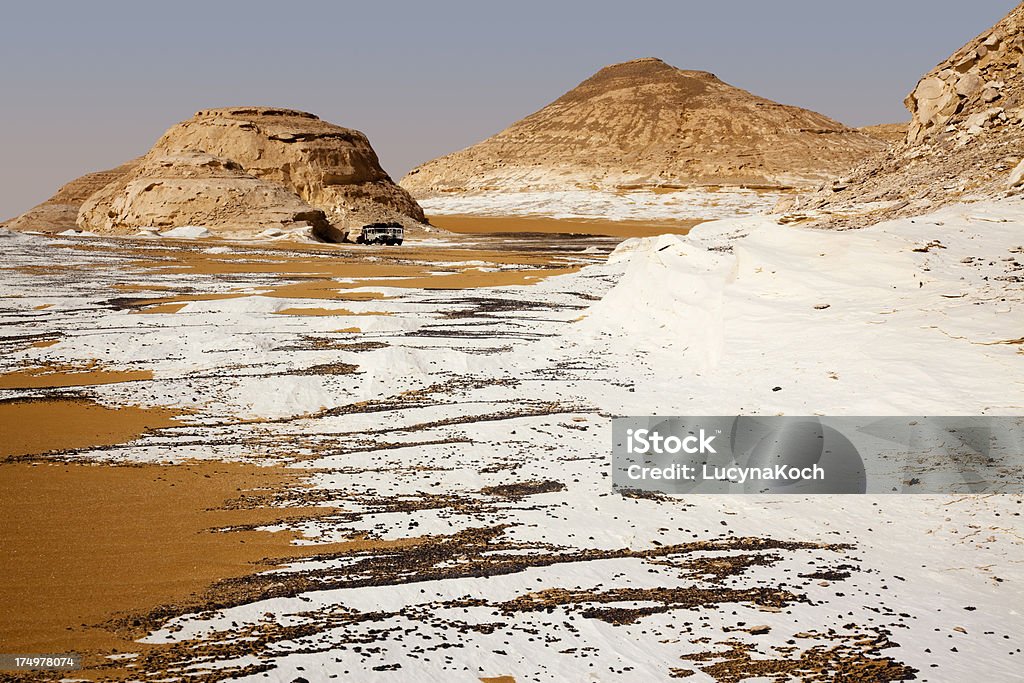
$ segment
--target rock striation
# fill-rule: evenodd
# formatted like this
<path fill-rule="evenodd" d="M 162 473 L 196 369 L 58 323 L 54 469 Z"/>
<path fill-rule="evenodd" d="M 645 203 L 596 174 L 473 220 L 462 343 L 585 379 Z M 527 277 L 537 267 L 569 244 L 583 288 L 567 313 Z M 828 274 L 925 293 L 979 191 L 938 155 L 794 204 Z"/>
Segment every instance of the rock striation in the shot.
<path fill-rule="evenodd" d="M 722 82 L 710 72 L 681 70 L 652 57 L 606 67 L 544 108 L 480 143 L 416 167 L 400 183 L 418 198 L 458 192 L 629 188 L 667 186 L 735 185 L 785 187 L 812 185 L 847 171 L 866 156 L 884 149 L 885 143 L 815 112 L 774 102 Z"/>
<path fill-rule="evenodd" d="M 1022 191 L 1024 148 L 1024 2 L 991 28 L 972 40 L 922 78 L 904 102 L 912 117 L 905 138 L 884 154 L 861 165 L 840 182 L 822 186 L 817 192 L 796 204 L 794 210 L 824 213 L 819 222 L 836 227 L 857 227 L 883 219 L 918 214 L 955 202 L 989 198 Z"/>

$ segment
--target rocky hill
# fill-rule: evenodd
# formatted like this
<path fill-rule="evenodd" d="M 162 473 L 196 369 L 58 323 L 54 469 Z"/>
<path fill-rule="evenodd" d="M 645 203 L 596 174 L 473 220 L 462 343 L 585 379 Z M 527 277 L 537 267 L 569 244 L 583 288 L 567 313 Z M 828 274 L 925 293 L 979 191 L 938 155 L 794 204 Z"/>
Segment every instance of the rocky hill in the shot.
<path fill-rule="evenodd" d="M 738 185 L 784 187 L 809 185 L 847 171 L 865 156 L 885 148 L 885 143 L 814 112 L 770 101 L 724 83 L 709 72 L 680 70 L 658 59 L 646 58 L 606 67 L 547 106 L 481 143 L 419 166 L 402 179 L 401 185 L 420 198 L 455 192 L 506 190 L 646 187 L 651 186 Z"/>
<path fill-rule="evenodd" d="M 954 202 L 995 197 L 1024 190 L 1024 22 L 1024 2 L 991 28 L 972 40 L 922 78 L 904 102 L 913 117 L 905 139 L 886 154 L 860 166 L 846 178 L 823 187 L 791 208 L 796 211 L 817 212 L 820 222 L 836 227 L 857 227 L 888 218 L 918 214 Z"/>
<path fill-rule="evenodd" d="M 344 230 L 377 221 L 398 221 L 414 229 L 426 220 L 417 202 L 385 173 L 365 134 L 328 123 L 307 112 L 258 106 L 204 110 L 169 129 L 143 158 L 86 182 L 87 176 L 64 187 L 76 187 L 74 201 L 63 201 L 62 192 L 44 204 L 63 207 L 59 227 L 67 227 L 67 217 L 76 209 L 78 228 L 104 234 L 132 234 L 140 228 L 170 228 L 198 224 L 219 233 L 246 234 L 266 229 L 309 225 L 320 239 L 339 240 Z M 40 207 L 12 221 L 10 226 L 25 229 L 51 229 L 34 218 L 42 213 Z"/>
<path fill-rule="evenodd" d="M 34 230 L 46 232 L 56 232 L 75 228 L 79 210 L 83 202 L 100 189 L 126 175 L 139 163 L 140 159 L 135 159 L 112 169 L 86 174 L 63 185 L 52 197 L 17 217 L 1 224 L 8 228 L 19 230 Z"/>

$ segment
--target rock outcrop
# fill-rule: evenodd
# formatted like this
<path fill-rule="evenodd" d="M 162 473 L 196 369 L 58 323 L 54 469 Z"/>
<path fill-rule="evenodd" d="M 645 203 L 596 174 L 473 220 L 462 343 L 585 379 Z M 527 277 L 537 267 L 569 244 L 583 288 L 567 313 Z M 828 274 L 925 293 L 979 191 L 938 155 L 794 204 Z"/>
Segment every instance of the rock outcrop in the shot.
<path fill-rule="evenodd" d="M 840 182 L 823 187 L 797 204 L 795 210 L 819 212 L 821 223 L 835 227 L 858 227 L 883 219 L 923 213 L 953 202 L 985 199 L 1021 190 L 1014 180 L 1014 171 L 1024 159 L 1024 2 L 990 29 L 972 40 L 922 78 L 904 101 L 912 117 L 905 139 L 885 154 L 864 164 Z"/>
<path fill-rule="evenodd" d="M 16 230 L 33 230 L 45 232 L 57 232 L 76 228 L 77 217 L 82 204 L 93 194 L 112 182 L 120 179 L 133 170 L 141 159 L 135 159 L 112 169 L 86 174 L 65 184 L 52 197 L 22 214 L 4 223 L 5 227 Z"/>
<path fill-rule="evenodd" d="M 309 226 L 317 238 L 337 242 L 346 231 L 370 223 L 394 220 L 414 230 L 426 221 L 417 202 L 385 173 L 365 134 L 329 123 L 308 112 L 258 106 L 204 110 L 168 130 L 144 157 L 114 170 L 84 177 L 67 185 L 50 201 L 11 221 L 9 227 L 50 231 L 74 227 L 102 234 L 132 234 L 140 229 L 203 226 L 218 234 L 246 235 L 265 230 Z"/>
<path fill-rule="evenodd" d="M 865 156 L 883 150 L 885 143 L 814 112 L 773 102 L 727 84 L 708 72 L 680 70 L 652 57 L 606 67 L 547 106 L 481 143 L 419 166 L 402 179 L 401 185 L 420 198 L 455 192 L 466 192 L 662 186 L 737 185 L 781 187 L 804 186 L 849 170 Z"/>
<path fill-rule="evenodd" d="M 365 223 L 386 220 L 395 220 L 411 224 L 425 221 L 422 210 L 409 193 L 396 185 L 382 168 L 366 136 L 360 132 L 323 121 L 313 114 L 280 108 L 237 107 L 205 110 L 169 129 L 155 145 L 154 150 L 172 154 L 185 151 L 200 151 L 237 162 L 246 172 L 258 178 L 285 186 L 311 205 L 324 211 L 331 222 L 340 225 L 347 221 Z"/>
<path fill-rule="evenodd" d="M 153 150 L 127 174 L 89 197 L 79 211 L 78 225 L 83 229 L 100 234 L 121 234 L 137 232 L 141 228 L 170 229 L 186 226 L 201 226 L 216 234 L 250 236 L 268 229 L 312 228 L 312 235 L 326 241 L 338 241 L 342 236 L 332 229 L 323 211 L 312 207 L 287 188 L 277 183 L 263 180 L 245 172 L 238 162 L 201 152 L 183 151 L 176 153 Z"/>

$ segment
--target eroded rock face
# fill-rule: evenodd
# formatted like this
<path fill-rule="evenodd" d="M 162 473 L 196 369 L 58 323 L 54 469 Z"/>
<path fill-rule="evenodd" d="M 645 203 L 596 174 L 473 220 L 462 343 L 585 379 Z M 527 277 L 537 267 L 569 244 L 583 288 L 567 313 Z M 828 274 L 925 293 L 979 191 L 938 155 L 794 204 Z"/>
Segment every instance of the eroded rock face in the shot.
<path fill-rule="evenodd" d="M 829 213 L 820 222 L 837 227 L 856 227 L 887 218 L 921 213 L 953 202 L 992 198 L 1007 191 L 1016 192 L 1021 188 L 1012 173 L 1024 157 L 1024 4 L 1020 4 L 989 30 L 976 37 L 923 77 L 904 101 L 912 116 L 905 139 L 885 154 L 858 168 L 838 186 L 826 186 L 797 204 L 797 210 L 811 210 Z"/>
<path fill-rule="evenodd" d="M 941 139 L 944 134 L 958 132 L 945 129 L 950 126 L 974 116 L 979 125 L 983 127 L 985 120 L 999 115 L 1000 108 L 1005 114 L 1005 104 L 1019 105 L 1020 86 L 1012 81 L 1019 76 L 1020 61 L 1024 39 L 1021 35 L 1021 9 L 1019 6 L 993 28 L 962 48 L 920 80 L 916 88 L 905 100 L 905 104 L 913 116 L 907 139 L 909 145 L 919 144 L 930 139 Z"/>
<path fill-rule="evenodd" d="M 45 232 L 57 232 L 76 228 L 77 217 L 82 203 L 92 195 L 110 183 L 118 180 L 130 172 L 141 160 L 134 159 L 113 169 L 86 174 L 62 186 L 51 198 L 4 224 L 8 228 L 18 230 L 35 230 Z"/>
<path fill-rule="evenodd" d="M 323 212 L 311 206 L 280 184 L 263 180 L 248 173 L 235 161 L 200 152 L 186 151 L 171 153 L 156 149 L 145 156 L 129 173 L 88 198 L 79 210 L 78 227 L 98 234 L 125 234 L 148 228 L 163 230 L 186 226 L 203 226 L 217 233 L 240 236 L 257 234 L 270 228 L 312 227 L 315 237 L 330 240 L 336 237 Z"/>
<path fill-rule="evenodd" d="M 309 204 L 324 211 L 330 221 L 339 224 L 349 221 L 360 224 L 382 220 L 397 220 L 401 222 L 423 222 L 423 211 L 406 191 L 394 184 L 382 168 L 366 136 L 359 132 L 323 121 L 312 114 L 288 109 L 257 107 L 235 107 L 205 110 L 169 129 L 153 147 L 169 155 L 186 151 L 200 151 L 237 162 L 249 175 L 287 187 Z"/>
<path fill-rule="evenodd" d="M 809 110 L 779 104 L 728 85 L 708 72 L 680 70 L 657 59 L 647 58 L 606 67 L 554 102 L 481 143 L 421 165 L 402 179 L 401 184 L 419 198 L 454 192 L 543 189 L 610 188 L 646 186 L 735 185 L 786 187 L 812 184 L 853 167 L 861 158 L 885 148 L 885 143 Z"/>

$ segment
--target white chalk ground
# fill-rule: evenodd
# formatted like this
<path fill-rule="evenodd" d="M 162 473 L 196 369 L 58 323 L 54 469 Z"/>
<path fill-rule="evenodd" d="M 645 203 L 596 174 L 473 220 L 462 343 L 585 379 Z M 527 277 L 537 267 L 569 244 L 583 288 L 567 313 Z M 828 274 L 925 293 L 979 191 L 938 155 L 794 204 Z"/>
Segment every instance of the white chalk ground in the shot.
<path fill-rule="evenodd" d="M 734 188 L 715 190 L 691 188 L 658 193 L 644 190 L 614 192 L 598 190 L 491 192 L 442 196 L 419 200 L 427 215 L 441 215 L 464 214 L 494 216 L 535 216 L 567 219 L 624 220 L 708 220 L 769 212 L 781 197 L 781 193 Z"/>
<path fill-rule="evenodd" d="M 198 655 L 189 663 L 199 671 L 267 662 L 275 668 L 243 680 L 474 681 L 480 676 L 514 675 L 517 681 L 668 681 L 672 669 L 691 670 L 690 682 L 715 680 L 686 654 L 728 651 L 732 641 L 749 645 L 751 658 L 794 658 L 816 646 L 835 647 L 827 632 L 861 641 L 887 633 L 894 646 L 874 653 L 917 669 L 917 681 L 1021 681 L 1024 622 L 1024 533 L 1022 496 L 686 497 L 656 499 L 621 497 L 610 487 L 611 414 L 1024 414 L 1024 202 L 1003 202 L 951 207 L 923 217 L 838 234 L 783 226 L 758 216 L 701 225 L 688 236 L 626 241 L 603 263 L 531 286 L 452 292 L 376 288 L 396 299 L 344 303 L 348 309 L 393 313 L 339 318 L 284 318 L 273 311 L 318 303 L 253 296 L 189 304 L 174 315 L 136 315 L 103 307 L 99 282 L 119 276 L 117 265 L 94 253 L 42 248 L 43 238 L 0 234 L 6 265 L 92 261 L 96 280 L 67 282 L 7 271 L 0 287 L 10 332 L 65 332 L 56 347 L 12 352 L 5 366 L 51 357 L 155 369 L 155 380 L 89 389 L 100 401 L 198 407 L 196 425 L 80 457 L 139 461 L 189 458 L 251 459 L 305 455 L 292 466 L 321 470 L 311 478 L 346 514 L 302 524 L 310 543 L 360 535 L 389 539 L 499 528 L 490 558 L 536 557 L 535 566 L 488 576 L 484 559 L 454 548 L 433 567 L 453 569 L 457 575 L 435 579 L 422 567 L 406 576 L 398 563 L 378 586 L 356 557 L 299 562 L 288 569 L 331 579 L 330 588 L 173 620 L 146 640 L 225 643 L 268 624 L 313 626 L 310 636 L 273 641 L 238 659 Z M 619 626 L 587 615 L 587 608 L 660 606 L 660 602 L 594 603 L 582 598 L 542 611 L 502 612 L 496 604 L 548 589 L 678 588 L 787 590 L 807 597 L 776 611 L 745 600 L 701 607 L 678 605 Z M 695 557 L 734 557 L 737 549 L 588 559 L 581 551 L 644 551 L 684 542 L 744 538 L 849 544 L 850 548 L 767 550 L 770 559 L 717 581 L 686 566 Z M 238 418 L 300 416 L 429 387 L 428 400 L 254 426 L 225 423 Z M 387 343 L 385 348 L 356 352 L 293 349 L 302 334 Z M 516 500 L 488 495 L 482 488 L 529 481 L 559 482 L 565 488 Z M 334 376 L 280 374 L 337 360 L 359 365 L 358 374 Z M 193 275 L 189 281 L 208 290 L 243 286 Z M 800 577 L 823 570 L 849 572 L 845 580 Z M 363 328 L 361 336 L 331 332 L 351 324 Z M 432 502 L 407 512 L 393 501 Z M 496 313 L 477 298 L 504 302 Z M 735 629 L 768 626 L 759 636 Z M 165 285 L 187 278 L 169 273 Z M 37 393 L 7 391 L 0 398 Z"/>

